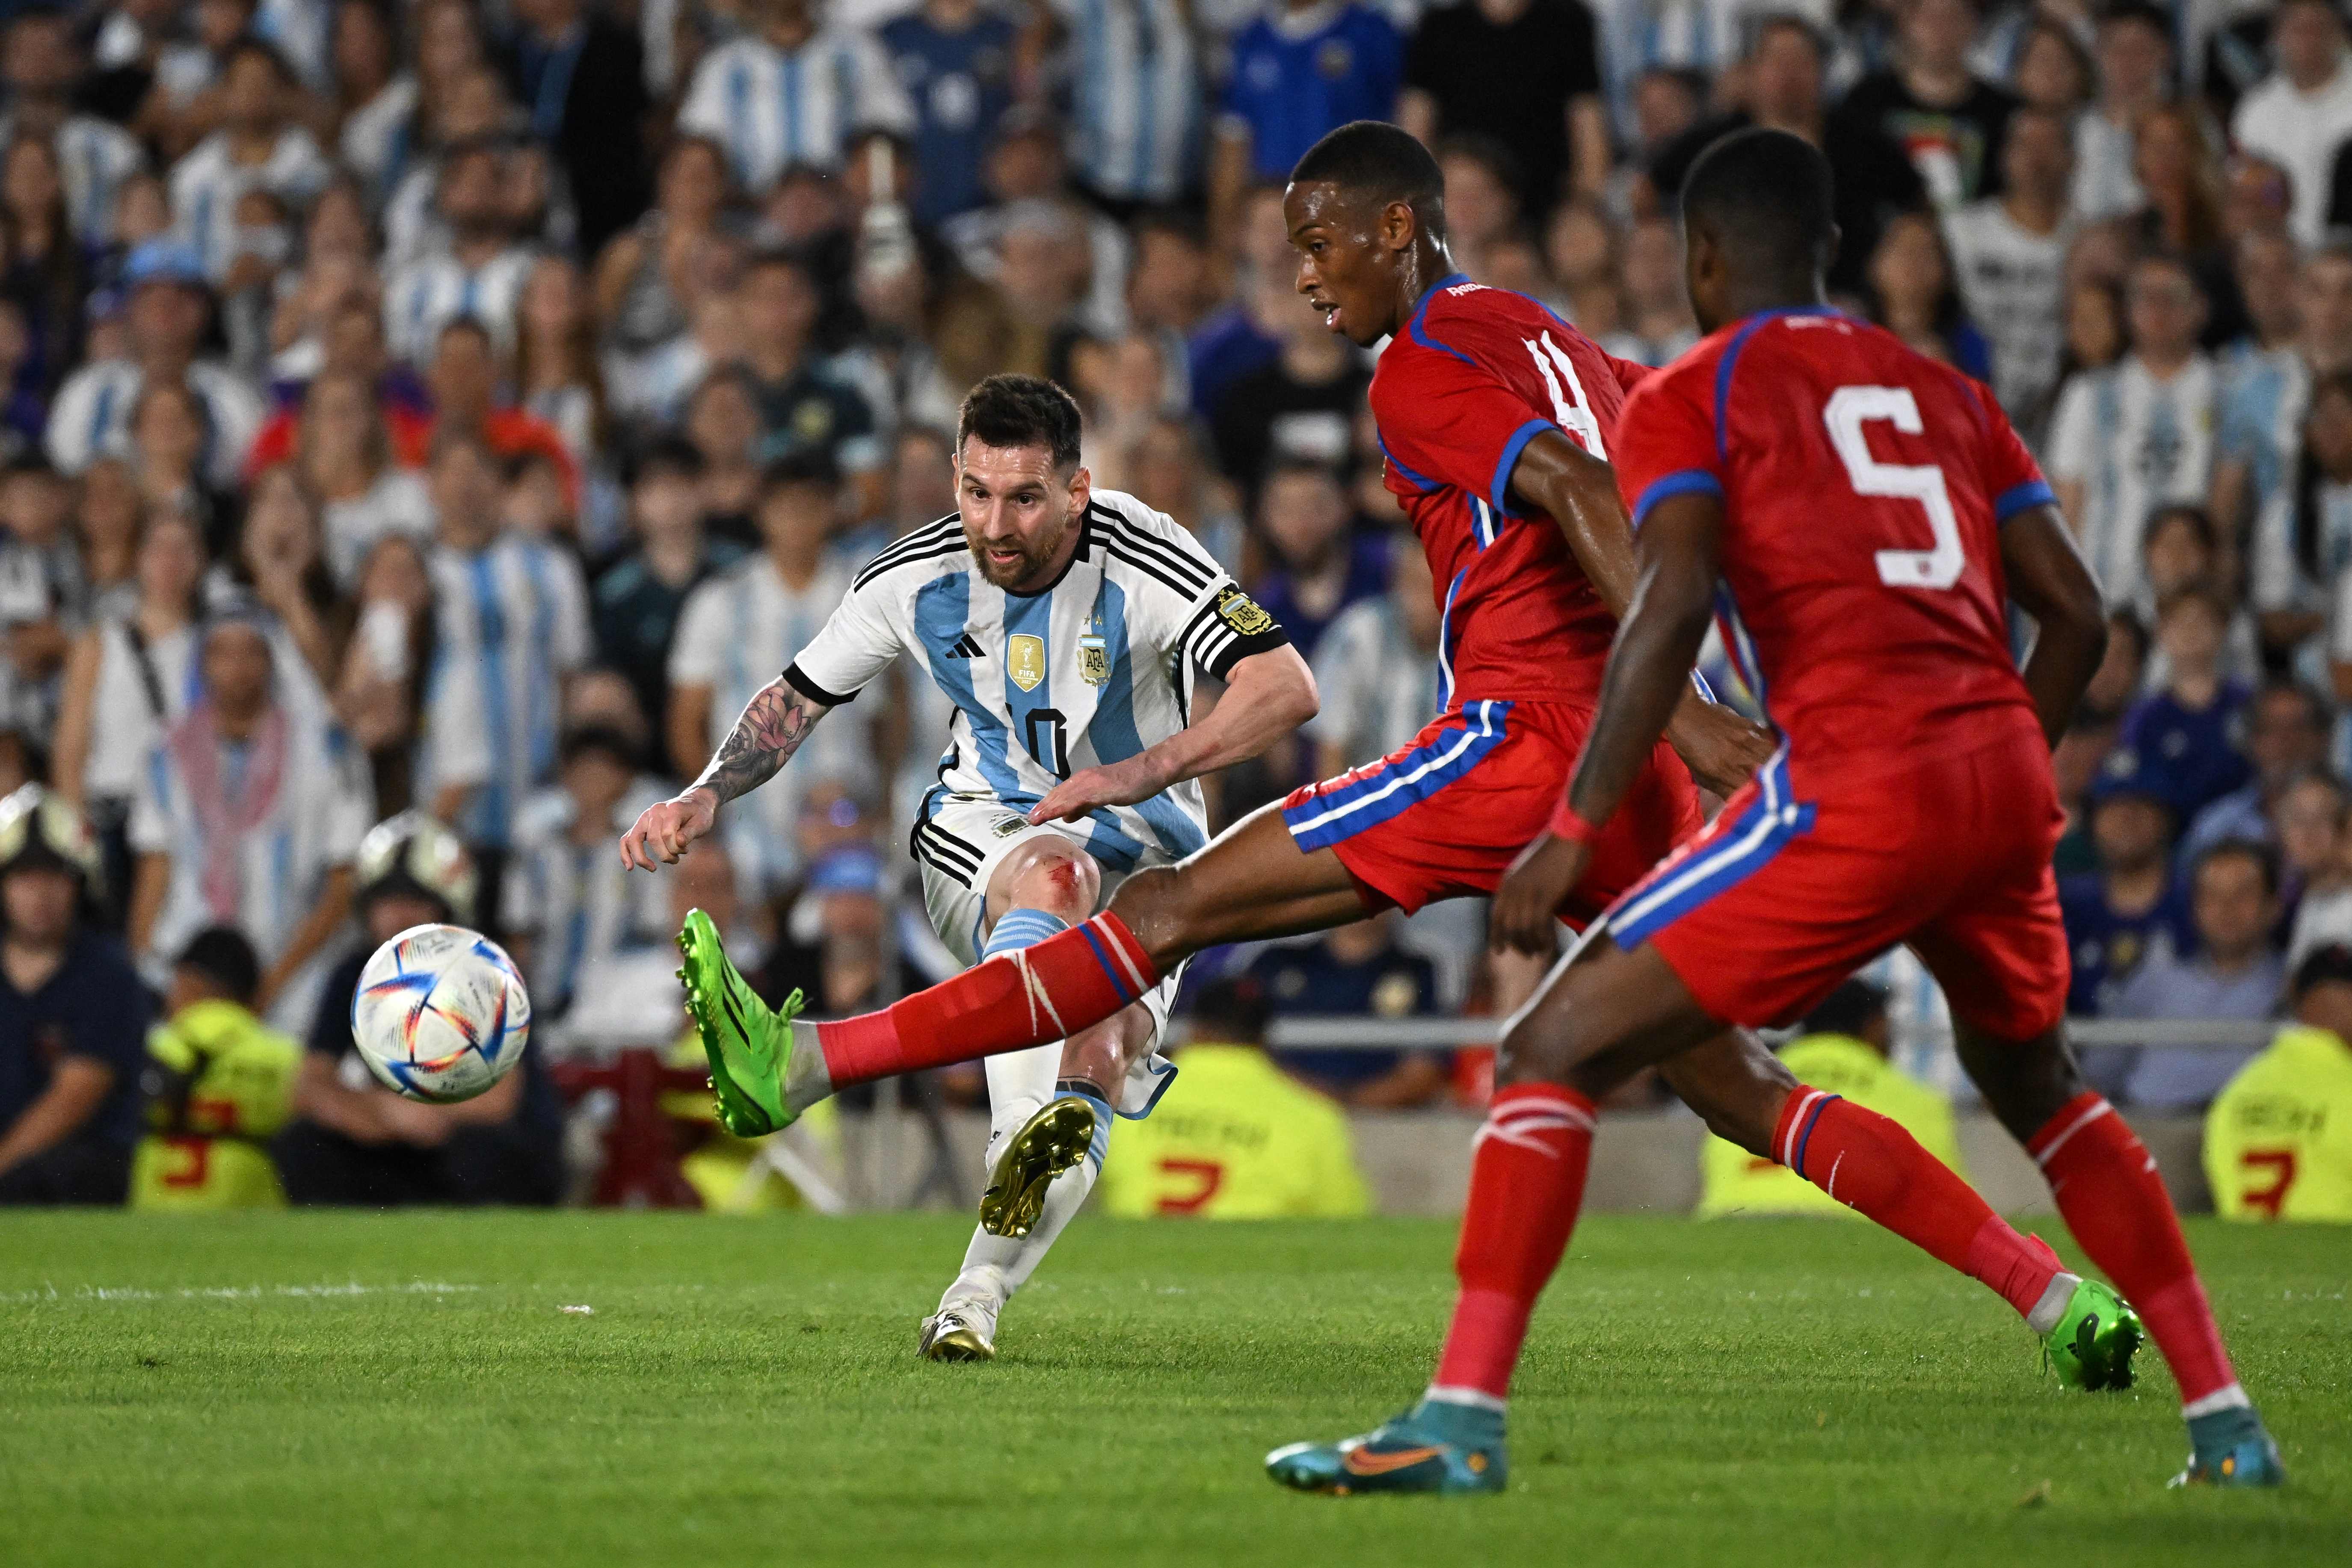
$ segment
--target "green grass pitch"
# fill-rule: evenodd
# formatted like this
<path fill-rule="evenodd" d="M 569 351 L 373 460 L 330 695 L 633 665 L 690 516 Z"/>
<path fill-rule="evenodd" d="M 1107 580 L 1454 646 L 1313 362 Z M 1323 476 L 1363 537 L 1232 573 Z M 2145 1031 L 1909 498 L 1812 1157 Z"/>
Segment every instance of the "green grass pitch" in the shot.
<path fill-rule="evenodd" d="M 1279 1442 L 1357 1431 L 1407 1402 L 1424 1377 L 1450 1291 L 1451 1225 L 1423 1221 L 1244 1226 L 1082 1222 L 1007 1316 L 994 1365 L 935 1367 L 912 1355 L 917 1325 L 958 1258 L 969 1223 L 942 1216 L 738 1221 L 672 1215 L 298 1214 L 183 1218 L 109 1214 L 0 1217 L 0 1564 L 1001 1564 L 1643 1563 L 2289 1564 L 2352 1562 L 2352 1232 L 2194 1227 L 2193 1237 L 2244 1375 L 2283 1442 L 2294 1485 L 2282 1495 L 2166 1492 L 2183 1448 L 2169 1380 L 2156 1369 L 2131 1396 L 2065 1396 L 2042 1377 L 2032 1339 L 1990 1295 L 1860 1224 L 1593 1219 L 1539 1312 L 1514 1411 L 1510 1495 L 1479 1500 L 1300 1498 L 1268 1484 L 1259 1458 Z"/>

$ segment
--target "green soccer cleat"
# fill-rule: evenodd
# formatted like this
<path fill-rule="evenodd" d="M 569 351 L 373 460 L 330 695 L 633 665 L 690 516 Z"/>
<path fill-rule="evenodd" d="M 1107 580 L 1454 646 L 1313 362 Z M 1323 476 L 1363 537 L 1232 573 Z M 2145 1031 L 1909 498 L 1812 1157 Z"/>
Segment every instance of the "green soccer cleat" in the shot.
<path fill-rule="evenodd" d="M 1086 1158 L 1096 1132 L 1096 1112 L 1086 1100 L 1073 1096 L 1055 1099 L 1034 1114 L 1010 1139 L 996 1162 L 979 1206 L 979 1224 L 990 1235 L 1017 1239 L 1027 1236 L 1040 1218 L 1053 1180 Z"/>
<path fill-rule="evenodd" d="M 709 1063 L 719 1120 L 731 1135 L 747 1139 L 763 1136 L 787 1127 L 799 1114 L 785 1104 L 784 1081 L 793 1049 L 792 1020 L 804 1006 L 801 991 L 795 990 L 774 1010 L 760 999 L 727 956 L 713 921 L 700 909 L 689 910 L 677 941 L 685 962 L 677 974 L 686 989 L 688 1009 Z"/>
<path fill-rule="evenodd" d="M 2086 1391 L 2124 1390 L 2135 1382 L 2131 1360 L 2146 1336 L 2139 1316 L 2110 1286 L 2086 1279 L 2076 1285 L 2057 1324 L 2042 1337 L 2044 1362 L 2065 1387 Z"/>
<path fill-rule="evenodd" d="M 1328 1444 L 1297 1443 L 1272 1451 L 1264 1461 L 1272 1480 L 1295 1490 L 1337 1496 L 1378 1492 L 1458 1494 L 1498 1492 L 1506 1489 L 1507 1474 L 1500 1414 L 1455 1406 L 1437 1414 L 1427 1401 L 1367 1434 Z"/>

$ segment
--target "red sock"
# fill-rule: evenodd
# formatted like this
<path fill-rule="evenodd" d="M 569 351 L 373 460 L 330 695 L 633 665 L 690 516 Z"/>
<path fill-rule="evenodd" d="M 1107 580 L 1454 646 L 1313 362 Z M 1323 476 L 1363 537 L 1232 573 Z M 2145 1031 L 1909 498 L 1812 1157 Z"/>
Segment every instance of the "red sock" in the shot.
<path fill-rule="evenodd" d="M 2120 1116 L 2095 1092 L 2087 1092 L 2073 1100 L 2028 1141 L 2027 1147 L 2047 1179 L 2063 1218 L 2085 1252 L 2138 1312 L 2172 1370 L 2187 1406 L 2236 1389 L 2234 1373 L 2153 1158 Z"/>
<path fill-rule="evenodd" d="M 961 974 L 875 1013 L 814 1026 L 833 1091 L 856 1083 L 1060 1040 L 1114 1015 L 1160 979 L 1141 943 L 1116 915 L 1108 912 L 1030 946 L 988 958 Z"/>
<path fill-rule="evenodd" d="M 1475 1138 L 1468 1198 L 1455 1260 L 1459 1292 L 1432 1386 L 1455 1393 L 1474 1393 L 1500 1403 L 1506 1396 L 1534 1303 L 1559 1264 L 1577 1218 L 1589 1165 L 1593 1123 L 1592 1103 L 1571 1088 L 1548 1083 L 1513 1084 L 1496 1092 L 1487 1119 Z"/>
<path fill-rule="evenodd" d="M 1995 1214 L 1977 1193 L 1893 1120 L 1839 1097 L 1801 1085 L 1789 1096 L 1774 1134 L 1774 1157 L 1836 1199 L 1996 1291 L 2022 1316 L 2032 1312 L 2061 1270 L 2055 1255 L 2037 1239 L 2022 1236 Z"/>

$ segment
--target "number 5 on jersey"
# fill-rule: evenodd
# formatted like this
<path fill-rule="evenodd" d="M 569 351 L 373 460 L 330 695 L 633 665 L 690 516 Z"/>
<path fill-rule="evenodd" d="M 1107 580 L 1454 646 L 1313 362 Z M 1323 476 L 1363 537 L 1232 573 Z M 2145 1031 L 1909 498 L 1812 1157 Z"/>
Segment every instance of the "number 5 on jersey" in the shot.
<path fill-rule="evenodd" d="M 1882 463 L 1870 453 L 1864 425 L 1874 420 L 1888 420 L 1901 434 L 1922 434 L 1924 423 L 1914 394 L 1908 388 L 1857 385 L 1839 388 L 1828 401 L 1823 416 L 1832 444 L 1857 495 L 1913 500 L 1924 507 L 1935 543 L 1932 549 L 1881 549 L 1874 554 L 1879 578 L 1890 587 L 1947 590 L 1958 580 L 1966 564 L 1958 522 L 1942 470 L 1932 465 L 1908 465 Z"/>

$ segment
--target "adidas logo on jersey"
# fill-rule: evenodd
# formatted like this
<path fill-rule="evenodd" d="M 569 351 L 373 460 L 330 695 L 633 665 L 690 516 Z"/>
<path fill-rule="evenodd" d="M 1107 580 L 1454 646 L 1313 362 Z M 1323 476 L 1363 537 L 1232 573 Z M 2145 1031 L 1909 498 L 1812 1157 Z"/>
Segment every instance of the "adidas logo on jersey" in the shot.
<path fill-rule="evenodd" d="M 949 649 L 944 656 L 950 659 L 970 659 L 984 657 L 984 652 L 974 637 L 968 631 Z"/>

